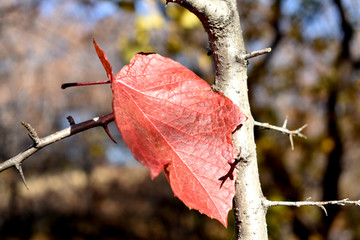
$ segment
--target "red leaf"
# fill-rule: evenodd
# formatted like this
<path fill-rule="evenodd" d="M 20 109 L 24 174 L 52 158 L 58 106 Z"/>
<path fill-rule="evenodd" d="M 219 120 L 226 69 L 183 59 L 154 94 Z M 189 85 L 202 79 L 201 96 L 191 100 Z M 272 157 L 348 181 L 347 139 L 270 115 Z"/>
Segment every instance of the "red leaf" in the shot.
<path fill-rule="evenodd" d="M 246 117 L 232 101 L 219 93 L 213 91 L 207 83 L 185 67 L 174 61 L 156 54 L 138 54 L 115 77 L 109 76 L 113 93 L 113 107 L 116 124 L 126 144 L 130 149 L 135 158 L 149 169 L 151 176 L 156 177 L 163 169 L 169 181 L 174 194 L 190 208 L 194 208 L 227 226 L 227 216 L 232 207 L 232 201 L 234 194 L 234 179 L 227 179 L 220 188 L 221 183 L 218 179 L 229 172 L 229 163 L 233 162 L 236 154 L 230 138 L 233 130 L 239 125 L 246 120 Z M 108 73 L 111 68 L 102 51 L 97 50 L 100 58 Z"/>

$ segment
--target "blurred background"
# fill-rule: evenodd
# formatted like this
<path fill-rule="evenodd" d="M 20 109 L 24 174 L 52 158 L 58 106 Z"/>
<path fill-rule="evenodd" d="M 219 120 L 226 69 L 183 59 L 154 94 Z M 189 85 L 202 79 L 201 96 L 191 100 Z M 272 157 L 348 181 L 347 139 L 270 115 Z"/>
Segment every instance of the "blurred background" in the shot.
<path fill-rule="evenodd" d="M 256 129 L 257 148 L 261 182 L 265 196 L 271 200 L 328 200 L 348 198 L 355 200 L 360 197 L 360 0 L 242 0 L 238 1 L 244 38 L 248 52 L 269 47 L 273 49 L 271 53 L 249 61 L 249 91 L 254 119 L 280 126 L 288 116 L 288 128 L 295 129 L 307 123 L 305 131 L 308 139 L 295 138 L 295 149 L 291 150 L 288 137 L 278 132 Z M 78 122 L 111 112 L 111 91 L 109 85 L 83 87 L 60 90 L 61 84 L 66 82 L 97 81 L 105 80 L 106 76 L 91 43 L 93 36 L 107 54 L 115 72 L 119 71 L 137 51 L 153 51 L 181 62 L 211 84 L 214 76 L 212 60 L 208 55 L 207 35 L 194 15 L 174 4 L 165 5 L 165 1 L 147 0 L 123 1 L 69 0 L 1 0 L 0 8 L 0 162 L 10 158 L 31 144 L 26 131 L 19 122 L 26 121 L 34 127 L 41 137 L 69 126 L 66 117 L 70 115 Z M 25 161 L 23 167 L 30 191 L 26 191 L 15 168 L 0 173 L 0 239 L 234 239 L 234 223 L 232 213 L 229 214 L 229 228 L 225 228 L 218 222 L 187 208 L 173 195 L 164 174 L 151 181 L 146 169 L 136 162 L 122 142 L 120 135 L 112 122 L 110 129 L 118 144 L 114 144 L 101 129 L 92 129 L 47 147 Z M 276 207 L 270 209 L 267 218 L 270 239 L 342 239 L 360 239 L 360 207 L 327 207 L 328 217 L 317 207 L 288 208 Z"/>

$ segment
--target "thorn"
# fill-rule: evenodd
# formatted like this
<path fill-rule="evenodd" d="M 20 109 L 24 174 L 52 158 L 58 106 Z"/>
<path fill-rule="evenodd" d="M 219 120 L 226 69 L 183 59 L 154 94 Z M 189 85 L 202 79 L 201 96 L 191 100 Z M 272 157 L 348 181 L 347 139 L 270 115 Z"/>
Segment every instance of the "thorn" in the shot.
<path fill-rule="evenodd" d="M 301 133 L 302 130 L 307 127 L 307 124 L 304 125 L 298 129 L 296 130 L 291 131 L 291 132 L 290 134 L 301 137 L 305 139 L 307 139 L 307 137 Z"/>
<path fill-rule="evenodd" d="M 326 216 L 328 216 L 328 214 L 326 208 L 324 206 L 320 205 L 319 207 L 323 210 Z"/>
<path fill-rule="evenodd" d="M 284 123 L 282 127 L 283 128 L 287 128 L 288 116 L 286 116 Z"/>
<path fill-rule="evenodd" d="M 29 191 L 29 189 L 26 182 L 23 172 L 22 168 L 20 164 L 17 164 L 15 165 L 20 174 L 22 180 L 27 190 Z"/>
<path fill-rule="evenodd" d="M 70 125 L 71 126 L 75 125 L 75 122 L 72 116 L 68 116 L 67 119 Z"/>
<path fill-rule="evenodd" d="M 289 137 L 291 145 L 291 149 L 294 150 L 293 136 L 292 134 L 289 134 Z"/>
<path fill-rule="evenodd" d="M 117 143 L 113 137 L 112 136 L 108 128 L 108 123 L 105 123 L 103 126 L 104 129 L 107 134 L 112 141 L 116 144 L 117 144 Z"/>
<path fill-rule="evenodd" d="M 302 130 L 307 127 L 307 124 L 305 124 L 297 130 L 297 132 L 298 136 L 302 137 L 306 139 L 307 137 L 301 133 Z"/>

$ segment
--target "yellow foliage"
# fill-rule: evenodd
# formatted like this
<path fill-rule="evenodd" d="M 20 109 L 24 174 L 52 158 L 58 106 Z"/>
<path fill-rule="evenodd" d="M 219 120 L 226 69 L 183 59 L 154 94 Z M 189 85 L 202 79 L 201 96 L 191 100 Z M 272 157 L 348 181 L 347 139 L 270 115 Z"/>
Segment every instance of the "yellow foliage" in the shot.
<path fill-rule="evenodd" d="M 167 15 L 171 18 L 178 22 L 182 28 L 188 29 L 192 29 L 201 26 L 201 22 L 199 20 L 194 14 L 189 11 L 182 8 L 176 7 L 167 7 L 166 10 Z"/>
<path fill-rule="evenodd" d="M 124 38 L 119 38 L 119 46 L 122 57 L 125 62 L 129 62 L 134 55 L 139 52 L 153 52 L 154 50 L 152 46 L 151 47 L 150 31 L 155 30 L 161 29 L 164 25 L 164 19 L 158 14 L 153 14 L 147 15 L 137 17 L 136 19 L 134 33 L 134 39 Z"/>
<path fill-rule="evenodd" d="M 171 34 L 167 40 L 167 48 L 170 53 L 175 53 L 179 52 L 182 48 L 183 46 L 183 42 L 179 36 L 175 34 Z"/>
<path fill-rule="evenodd" d="M 322 240 L 323 238 L 324 237 L 317 233 L 315 234 L 310 236 L 309 239 L 310 240 Z"/>
<path fill-rule="evenodd" d="M 145 31 L 156 29 L 161 29 L 164 25 L 164 20 L 161 15 L 157 14 L 149 14 L 151 15 L 146 15 L 137 17 L 135 25 L 137 31 L 142 31 L 147 30 Z"/>
<path fill-rule="evenodd" d="M 183 28 L 188 29 L 192 29 L 199 26 L 201 24 L 198 18 L 192 13 L 188 11 L 186 11 L 181 15 L 180 19 L 180 23 Z"/>
<path fill-rule="evenodd" d="M 326 139 L 322 140 L 321 145 L 321 150 L 326 153 L 329 153 L 335 146 L 334 140 L 333 139 L 328 137 L 329 138 L 324 138 Z"/>
<path fill-rule="evenodd" d="M 147 44 L 147 42 L 137 41 L 133 41 L 128 39 L 120 38 L 119 41 L 119 46 L 122 57 L 125 63 L 128 63 L 136 53 L 141 52 L 154 52 L 154 50 L 151 45 Z"/>
<path fill-rule="evenodd" d="M 210 57 L 206 54 L 203 54 L 199 56 L 198 61 L 199 66 L 201 69 L 205 69 L 209 68 L 209 65 L 210 67 L 212 62 Z"/>
<path fill-rule="evenodd" d="M 173 19 L 178 19 L 181 14 L 184 10 L 181 8 L 174 5 L 168 5 L 165 10 L 166 10 L 166 12 L 167 16 Z"/>
<path fill-rule="evenodd" d="M 92 156 L 98 158 L 100 158 L 104 156 L 104 147 L 101 145 L 97 144 L 92 144 L 94 145 L 91 145 L 89 150 L 90 150 L 91 157 Z"/>
<path fill-rule="evenodd" d="M 130 1 L 121 1 L 117 3 L 119 7 L 123 10 L 130 12 L 134 12 L 135 9 L 134 2 Z"/>

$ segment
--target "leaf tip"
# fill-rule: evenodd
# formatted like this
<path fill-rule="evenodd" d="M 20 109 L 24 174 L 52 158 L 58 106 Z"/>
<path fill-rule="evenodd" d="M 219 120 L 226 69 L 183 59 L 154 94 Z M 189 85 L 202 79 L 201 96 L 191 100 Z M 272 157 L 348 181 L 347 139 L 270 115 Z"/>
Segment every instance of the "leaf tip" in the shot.
<path fill-rule="evenodd" d="M 97 54 L 106 72 L 108 79 L 112 82 L 114 80 L 114 76 L 112 70 L 112 68 L 108 59 L 106 55 L 102 49 L 99 46 L 96 42 L 94 38 L 93 39 L 93 44 Z"/>

